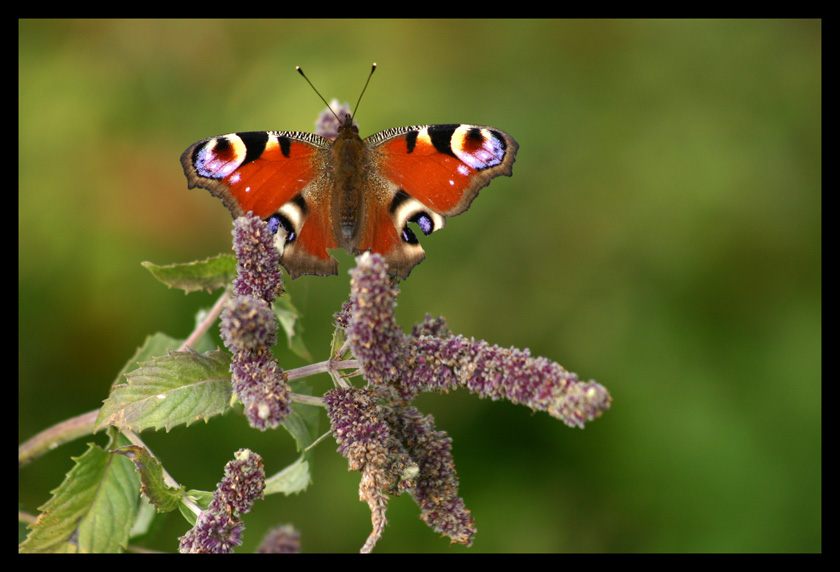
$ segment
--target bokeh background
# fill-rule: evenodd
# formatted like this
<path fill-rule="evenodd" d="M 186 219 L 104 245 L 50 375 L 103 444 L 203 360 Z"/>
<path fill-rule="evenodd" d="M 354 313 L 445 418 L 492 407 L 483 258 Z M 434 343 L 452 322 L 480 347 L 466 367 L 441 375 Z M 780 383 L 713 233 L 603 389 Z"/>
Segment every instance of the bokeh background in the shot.
<path fill-rule="evenodd" d="M 231 219 L 221 203 L 202 190 L 188 190 L 178 157 L 189 144 L 208 136 L 243 130 L 310 130 L 324 105 L 293 69 L 300 64 L 325 97 L 355 103 L 372 62 L 380 64 L 357 114 L 363 135 L 406 124 L 463 122 L 489 124 L 510 132 L 521 145 L 512 177 L 494 180 L 465 215 L 450 220 L 446 230 L 422 240 L 428 257 L 402 286 L 397 317 L 406 330 L 427 312 L 445 316 L 454 332 L 546 356 L 612 390 L 613 409 L 582 431 L 509 403 L 483 401 L 465 392 L 422 397 L 417 404 L 452 436 L 463 497 L 478 522 L 474 547 L 452 546 L 425 526 L 408 496 L 391 500 L 388 528 L 376 551 L 503 552 L 813 552 L 821 549 L 821 22 L 812 20 L 594 21 L 517 20 L 19 21 L 19 440 L 55 423 L 98 407 L 123 364 L 153 331 L 185 337 L 197 311 L 212 304 L 216 296 L 167 290 L 139 264 L 184 262 L 229 251 Z M 328 439 L 315 451 L 314 482 L 303 495 L 267 498 L 248 516 L 243 551 L 252 550 L 271 523 L 294 522 L 307 552 L 357 551 L 370 531 L 369 509 L 358 500 L 358 481 Z M 262 454 L 271 473 L 297 457 L 286 432 L 256 433 L 235 413 L 187 428 L 142 435 L 175 477 L 188 487 L 212 489 L 235 450 L 246 445 Z M 339 277 L 303 277 L 286 286 L 304 316 L 305 341 L 317 360 L 327 357 L 333 315 L 347 295 L 351 258 L 342 252 Z M 20 470 L 20 506 L 34 513 L 86 446 L 79 439 Z M 144 546 L 172 551 L 187 525 L 175 514 L 163 519 Z M 282 348 L 277 354 L 286 369 L 304 364 Z M 310 380 L 318 393 L 331 387 L 326 376 Z"/>

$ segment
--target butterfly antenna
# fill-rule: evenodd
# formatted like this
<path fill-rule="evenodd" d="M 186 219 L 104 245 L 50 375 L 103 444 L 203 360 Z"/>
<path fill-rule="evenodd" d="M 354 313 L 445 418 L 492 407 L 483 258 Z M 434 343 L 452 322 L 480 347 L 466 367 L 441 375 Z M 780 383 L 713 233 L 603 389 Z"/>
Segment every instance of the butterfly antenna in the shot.
<path fill-rule="evenodd" d="M 309 79 L 304 73 L 300 66 L 296 66 L 296 69 L 300 74 L 309 84 L 315 92 L 322 100 L 340 123 L 344 122 L 335 112 L 330 105 L 326 100 L 315 87 Z"/>
<path fill-rule="evenodd" d="M 358 99 L 355 107 L 353 113 L 353 117 L 355 118 L 361 99 L 365 92 L 372 76 L 376 69 L 377 65 L 374 61 L 369 75 L 361 93 Z"/>

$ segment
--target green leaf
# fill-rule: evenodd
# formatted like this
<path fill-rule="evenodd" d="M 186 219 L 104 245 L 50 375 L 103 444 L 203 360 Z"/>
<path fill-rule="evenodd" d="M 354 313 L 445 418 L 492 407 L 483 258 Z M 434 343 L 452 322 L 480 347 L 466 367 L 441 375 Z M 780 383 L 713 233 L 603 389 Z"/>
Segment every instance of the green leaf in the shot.
<path fill-rule="evenodd" d="M 180 348 L 184 340 L 179 340 L 159 332 L 147 337 L 142 347 L 138 348 L 134 355 L 127 361 L 113 382 L 112 387 L 124 383 L 123 376 L 129 371 L 135 370 L 139 362 L 149 360 L 156 356 L 164 355 L 170 350 L 174 350 Z"/>
<path fill-rule="evenodd" d="M 207 491 L 192 489 L 187 492 L 187 496 L 197 505 L 203 510 L 207 509 L 212 501 L 213 497 L 213 491 Z"/>
<path fill-rule="evenodd" d="M 138 514 L 132 526 L 130 533 L 130 538 L 133 539 L 148 534 L 152 526 L 157 513 L 157 512 L 153 505 L 146 499 L 141 498 L 141 502 L 139 503 Z"/>
<path fill-rule="evenodd" d="M 341 351 L 344 347 L 344 344 L 347 338 L 346 333 L 343 327 L 336 326 L 333 332 L 331 343 L 331 351 L 330 356 L 334 359 L 342 359 L 345 354 L 349 353 L 349 350 Z"/>
<path fill-rule="evenodd" d="M 186 498 L 188 498 L 203 511 L 208 508 L 213 499 L 213 492 L 192 489 L 186 492 Z M 191 527 L 195 526 L 197 519 L 197 514 L 183 502 L 181 502 L 178 508 L 182 515 L 187 521 Z"/>
<path fill-rule="evenodd" d="M 19 552 L 80 552 L 87 553 L 118 552 L 125 548 L 138 508 L 139 479 L 131 463 L 122 456 L 113 455 L 91 442 L 86 453 L 73 459 L 75 465 L 58 488 L 51 492 L 52 496 L 40 509 L 41 513 L 35 523 L 28 526 L 31 530 L 27 538 L 19 547 Z"/>
<path fill-rule="evenodd" d="M 161 266 L 148 262 L 143 262 L 142 265 L 150 271 L 154 277 L 171 288 L 183 289 L 187 293 L 200 290 L 211 292 L 219 288 L 226 287 L 236 275 L 236 260 L 234 256 L 227 254 L 221 254 L 203 261 L 199 261 Z"/>
<path fill-rule="evenodd" d="M 282 493 L 287 495 L 300 493 L 305 490 L 311 481 L 310 464 L 307 454 L 300 457 L 293 463 L 281 471 L 266 480 L 264 494 L 267 495 L 278 493 Z"/>
<path fill-rule="evenodd" d="M 311 362 L 312 360 L 311 354 L 305 346 L 302 336 L 303 327 L 299 322 L 301 315 L 297 308 L 292 304 L 290 295 L 287 291 L 282 297 L 276 299 L 272 305 L 273 310 L 288 339 L 288 346 L 291 351 L 300 357 Z"/>
<path fill-rule="evenodd" d="M 115 449 L 112 453 L 124 455 L 133 462 L 139 474 L 143 493 L 154 506 L 159 513 L 168 512 L 175 509 L 180 504 L 183 492 L 183 486 L 176 488 L 168 486 L 165 482 L 163 469 L 160 463 L 146 448 L 135 445 L 131 445 Z"/>
<path fill-rule="evenodd" d="M 267 479 L 265 494 L 283 493 L 287 495 L 300 492 L 306 489 L 311 480 L 310 468 L 311 452 L 306 450 L 317 438 L 320 418 L 319 407 L 298 403 L 294 403 L 291 411 L 284 420 L 282 424 L 294 439 L 298 450 L 303 452 L 300 458 L 280 472 Z M 311 387 L 305 382 L 296 382 L 291 385 L 294 393 L 311 395 Z"/>
<path fill-rule="evenodd" d="M 284 420 L 282 424 L 295 440 L 298 451 L 303 451 L 313 443 L 318 436 L 318 429 L 320 418 L 319 407 L 311 405 L 307 405 L 299 403 L 293 403 L 291 411 Z M 292 389 L 294 393 L 311 395 L 311 388 L 304 382 L 297 382 L 292 384 Z"/>
<path fill-rule="evenodd" d="M 231 357 L 226 352 L 215 350 L 201 354 L 188 348 L 186 351 L 170 351 L 169 355 L 157 358 L 140 364 L 140 368 L 124 375 L 127 383 L 116 386 L 99 411 L 95 431 L 109 425 L 140 431 L 149 428 L 159 429 L 163 426 L 168 432 L 172 427 L 182 424 L 189 425 L 195 421 L 224 413 L 230 408 L 232 390 L 229 370 Z"/>

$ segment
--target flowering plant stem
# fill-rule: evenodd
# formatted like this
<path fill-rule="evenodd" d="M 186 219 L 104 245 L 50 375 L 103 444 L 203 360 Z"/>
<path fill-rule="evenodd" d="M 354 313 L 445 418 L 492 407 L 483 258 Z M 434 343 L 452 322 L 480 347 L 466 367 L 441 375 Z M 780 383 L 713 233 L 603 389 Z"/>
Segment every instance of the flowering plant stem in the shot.
<path fill-rule="evenodd" d="M 64 442 L 105 429 L 110 441 L 105 449 L 91 443 L 86 454 L 73 459 L 75 465 L 32 524 L 20 551 L 124 551 L 140 517 L 139 491 L 159 513 L 180 509 L 191 527 L 180 539 L 181 552 L 231 552 L 242 543 L 246 514 L 265 494 L 297 494 L 308 487 L 311 449 L 331 435 L 351 470 L 360 473 L 359 498 L 370 508 L 371 529 L 360 551 L 371 552 L 385 531 L 389 498 L 407 493 L 415 500 L 423 522 L 450 540 L 470 547 L 477 529 L 475 519 L 460 496 L 451 438 L 413 405 L 414 398 L 425 392 L 446 393 L 461 387 L 483 398 L 502 399 L 548 413 L 569 427 L 581 428 L 608 410 L 612 400 L 608 390 L 595 381 L 583 381 L 556 363 L 515 348 L 500 348 L 486 342 L 452 334 L 443 318 L 427 317 L 407 334 L 397 324 L 394 312 L 399 291 L 382 255 L 362 253 L 351 275 L 349 299 L 335 315 L 336 330 L 330 359 L 284 371 L 275 356 L 280 321 L 293 324 L 294 311 L 288 303 L 281 309 L 278 300 L 283 291 L 275 239 L 263 220 L 248 216 L 235 220 L 234 241 L 237 276 L 183 342 L 161 335 L 152 336 L 119 377 L 101 408 L 55 425 L 19 446 L 19 464 L 24 464 Z M 301 457 L 271 477 L 266 476 L 261 455 L 245 448 L 235 452 L 214 492 L 187 490 L 168 471 L 139 436 L 139 431 L 185 425 L 226 413 L 237 401 L 248 424 L 261 432 L 282 427 L 295 439 Z M 260 551 L 298 551 L 300 534 L 284 524 L 270 531 Z M 317 374 L 329 374 L 334 386 L 318 396 L 300 381 Z M 195 347 L 212 347 L 209 330 L 218 322 L 226 351 L 214 349 L 200 353 Z M 317 428 L 318 411 L 325 408 L 331 429 L 325 434 Z M 227 263 L 216 258 L 200 264 L 224 267 Z M 178 268 L 170 267 L 163 273 L 172 278 Z"/>

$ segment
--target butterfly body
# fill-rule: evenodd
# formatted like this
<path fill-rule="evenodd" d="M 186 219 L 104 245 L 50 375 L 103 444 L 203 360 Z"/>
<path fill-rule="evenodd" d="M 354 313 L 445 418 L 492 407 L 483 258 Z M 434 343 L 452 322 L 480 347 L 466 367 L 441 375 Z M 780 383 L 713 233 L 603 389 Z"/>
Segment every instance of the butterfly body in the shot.
<path fill-rule="evenodd" d="M 349 114 L 339 129 L 335 142 L 311 133 L 275 131 L 238 133 L 207 138 L 187 148 L 181 159 L 190 188 L 202 187 L 221 199 L 235 217 L 251 212 L 268 222 L 273 231 L 282 228 L 287 232 L 281 260 L 293 278 L 303 274 L 337 274 L 337 262 L 326 250 L 341 247 L 352 253 L 370 250 L 384 255 L 392 273 L 404 278 L 426 256 L 408 223 L 415 223 L 425 235 L 445 226 L 445 218 L 464 212 L 481 189 L 498 175 L 510 175 L 518 146 L 511 136 L 491 127 L 458 124 L 402 127 L 386 130 L 362 140 Z"/>

